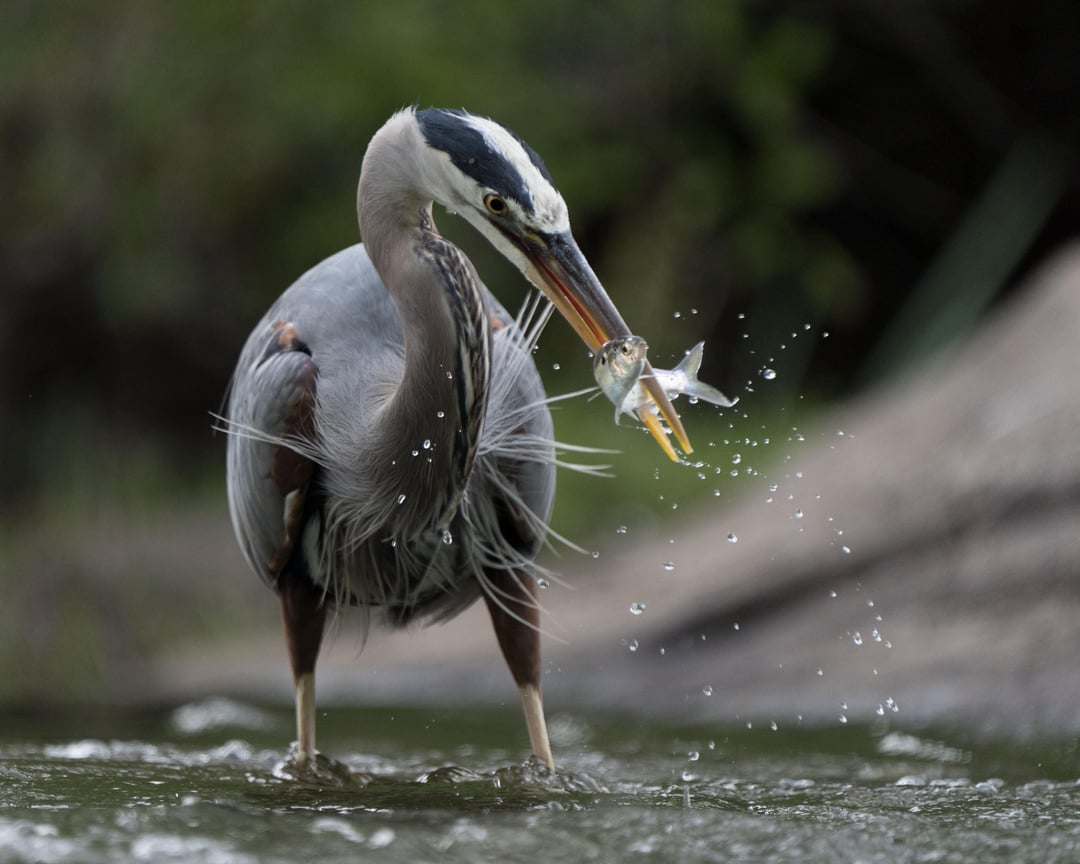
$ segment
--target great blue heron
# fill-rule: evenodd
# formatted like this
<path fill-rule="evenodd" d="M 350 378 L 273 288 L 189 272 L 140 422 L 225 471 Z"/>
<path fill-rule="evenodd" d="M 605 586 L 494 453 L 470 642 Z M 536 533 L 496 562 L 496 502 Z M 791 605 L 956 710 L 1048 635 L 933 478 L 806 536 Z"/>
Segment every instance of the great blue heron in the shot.
<path fill-rule="evenodd" d="M 371 140 L 363 161 L 356 200 L 362 243 L 335 254 L 304 274 L 273 304 L 246 341 L 234 374 L 228 406 L 227 484 L 233 528 L 250 567 L 279 594 L 295 686 L 298 763 L 315 757 L 314 672 L 328 609 L 357 604 L 393 625 L 450 618 L 483 595 L 502 651 L 519 688 L 533 753 L 553 767 L 541 700 L 539 619 L 533 561 L 547 532 L 554 491 L 555 456 L 550 415 L 531 352 L 547 314 L 516 322 L 488 291 L 463 253 L 437 232 L 432 217 L 433 201 L 466 218 L 546 296 L 592 350 L 629 332 L 571 235 L 566 206 L 538 155 L 506 127 L 463 111 L 407 109 L 393 115 Z M 690 448 L 664 390 L 646 379 L 659 410 L 685 451 Z M 653 413 L 642 411 L 658 441 L 673 452 Z"/>

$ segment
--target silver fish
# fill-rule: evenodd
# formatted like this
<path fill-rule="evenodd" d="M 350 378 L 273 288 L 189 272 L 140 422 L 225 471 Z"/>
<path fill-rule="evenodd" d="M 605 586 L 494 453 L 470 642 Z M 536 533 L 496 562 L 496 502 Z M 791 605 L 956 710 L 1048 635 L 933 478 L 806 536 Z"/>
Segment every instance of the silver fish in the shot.
<path fill-rule="evenodd" d="M 617 424 L 620 408 L 632 391 L 637 386 L 643 371 L 649 344 L 640 336 L 630 336 L 619 339 L 614 339 L 604 343 L 594 357 L 594 377 L 605 396 L 616 406 L 615 420 Z"/>
<path fill-rule="evenodd" d="M 594 358 L 594 376 L 602 392 L 615 406 L 615 420 L 617 424 L 621 413 L 633 415 L 642 408 L 656 410 L 651 398 L 641 382 L 648 346 L 642 337 L 631 336 L 606 342 Z M 653 369 L 652 375 L 671 399 L 683 394 L 722 407 L 733 407 L 739 398 L 730 399 L 714 387 L 697 379 L 702 360 L 704 343 L 699 341 L 673 370 Z"/>

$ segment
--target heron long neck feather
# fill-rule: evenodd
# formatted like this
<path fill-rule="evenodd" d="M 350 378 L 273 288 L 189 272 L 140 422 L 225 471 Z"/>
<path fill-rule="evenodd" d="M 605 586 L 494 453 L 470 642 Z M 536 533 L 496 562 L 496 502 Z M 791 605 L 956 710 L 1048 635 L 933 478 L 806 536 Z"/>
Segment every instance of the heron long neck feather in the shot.
<path fill-rule="evenodd" d="M 431 218 L 431 196 L 417 186 L 423 173 L 402 154 L 413 152 L 399 140 L 413 130 L 392 120 L 372 141 L 365 158 L 358 195 L 358 212 L 362 235 L 372 261 L 399 312 L 405 334 L 405 366 L 402 382 L 377 419 L 375 455 L 380 464 L 370 467 L 391 482 L 378 488 L 397 489 L 401 516 L 416 515 L 397 524 L 411 524 L 413 531 L 448 527 L 459 505 L 477 452 L 490 382 L 490 326 L 479 279 L 467 257 L 438 233 Z"/>

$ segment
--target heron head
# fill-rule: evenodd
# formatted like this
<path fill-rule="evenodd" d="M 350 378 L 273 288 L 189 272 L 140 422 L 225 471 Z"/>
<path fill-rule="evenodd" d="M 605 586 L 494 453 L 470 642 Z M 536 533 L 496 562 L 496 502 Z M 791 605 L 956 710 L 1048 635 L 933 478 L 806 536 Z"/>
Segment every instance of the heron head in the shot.
<path fill-rule="evenodd" d="M 540 156 L 510 129 L 491 120 L 459 111 L 432 108 L 413 112 L 425 150 L 422 160 L 425 185 L 437 202 L 466 218 L 546 296 L 592 351 L 597 351 L 610 339 L 628 337 L 632 333 L 584 257 L 572 233 L 567 208 Z M 685 453 L 692 452 L 688 439 L 667 395 L 651 375 L 642 379 Z M 675 458 L 674 451 L 658 424 L 646 424 L 670 457 Z"/>

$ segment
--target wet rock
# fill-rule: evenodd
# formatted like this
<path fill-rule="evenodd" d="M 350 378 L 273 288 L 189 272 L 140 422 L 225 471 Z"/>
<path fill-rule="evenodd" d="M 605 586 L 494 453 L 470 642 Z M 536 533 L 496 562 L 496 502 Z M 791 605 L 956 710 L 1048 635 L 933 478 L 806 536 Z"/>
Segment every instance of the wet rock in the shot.
<path fill-rule="evenodd" d="M 591 642 L 549 676 L 548 692 L 606 707 L 722 719 L 829 722 L 883 716 L 1018 730 L 1039 727 L 1080 729 L 1080 428 L 1080 246 L 1056 257 L 973 338 L 891 385 L 835 411 L 818 424 L 785 467 L 779 495 L 752 494 L 732 512 L 714 513 L 677 537 L 679 569 L 666 581 L 634 561 L 659 559 L 641 548 L 608 554 L 604 587 L 648 605 L 648 615 L 621 629 L 640 646 L 631 656 L 612 639 L 579 625 Z M 735 527 L 738 545 L 719 542 L 729 526 Z"/>

